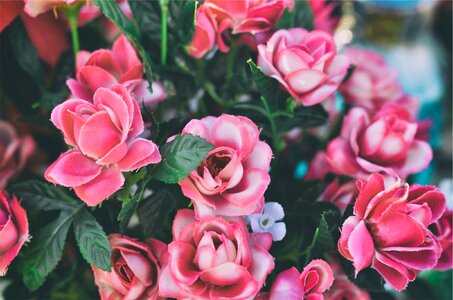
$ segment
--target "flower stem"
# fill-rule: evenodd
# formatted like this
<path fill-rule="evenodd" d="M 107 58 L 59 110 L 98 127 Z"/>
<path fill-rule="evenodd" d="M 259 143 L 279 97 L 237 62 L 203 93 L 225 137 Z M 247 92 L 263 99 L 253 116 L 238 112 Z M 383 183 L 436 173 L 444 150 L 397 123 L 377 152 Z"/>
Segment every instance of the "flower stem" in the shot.
<path fill-rule="evenodd" d="M 77 57 L 77 53 L 79 52 L 80 48 L 78 32 L 77 28 L 78 20 L 78 15 L 83 3 L 81 2 L 73 6 L 68 6 L 62 7 L 62 11 L 63 11 L 68 20 L 69 25 L 71 33 L 72 43 L 73 52 L 74 58 L 74 62 L 76 65 Z"/>
<path fill-rule="evenodd" d="M 231 46 L 230 50 L 227 56 L 227 62 L 226 81 L 228 83 L 230 81 L 234 74 L 234 66 L 237 50 L 237 46 L 235 42 L 233 42 Z"/>
<path fill-rule="evenodd" d="M 260 98 L 262 102 L 266 113 L 266 117 L 268 118 L 271 128 L 272 140 L 273 147 L 276 153 L 277 152 L 278 154 L 283 147 L 283 145 L 280 140 L 279 135 L 278 135 L 276 126 L 273 113 L 271 111 L 266 99 L 264 97 L 260 97 Z"/>
<path fill-rule="evenodd" d="M 168 38 L 167 34 L 168 24 L 168 4 L 169 0 L 160 0 L 161 16 L 161 64 L 165 66 L 167 59 L 167 48 Z"/>

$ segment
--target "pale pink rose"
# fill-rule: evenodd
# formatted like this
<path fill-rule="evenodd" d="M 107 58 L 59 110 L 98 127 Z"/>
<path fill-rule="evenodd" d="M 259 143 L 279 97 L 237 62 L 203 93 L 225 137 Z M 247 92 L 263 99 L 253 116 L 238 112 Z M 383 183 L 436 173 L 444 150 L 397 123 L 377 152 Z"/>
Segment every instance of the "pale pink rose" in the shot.
<path fill-rule="evenodd" d="M 143 104 L 146 106 L 152 105 L 165 99 L 166 96 L 165 91 L 159 82 L 153 83 L 159 86 L 151 93 L 148 88 L 149 85 L 147 80 L 143 79 L 143 66 L 133 47 L 123 34 L 114 42 L 112 50 L 103 49 L 97 50 L 91 53 L 87 51 L 81 51 L 77 54 L 76 71 L 76 79 L 71 78 L 65 81 L 72 94 L 72 98 L 78 98 L 91 101 L 95 92 L 101 87 L 109 88 L 118 83 L 124 85 L 140 106 Z"/>
<path fill-rule="evenodd" d="M 337 3 L 334 1 L 330 2 L 326 0 L 307 0 L 312 9 L 315 29 L 324 31 L 333 34 L 335 31 L 335 29 L 339 22 L 339 17 L 334 17 L 333 12 L 336 7 Z"/>
<path fill-rule="evenodd" d="M 264 142 L 259 140 L 259 129 L 251 120 L 245 117 L 225 114 L 219 117 L 206 117 L 200 120 L 195 119 L 189 122 L 183 130 L 181 134 L 191 134 L 200 136 L 216 147 L 208 153 L 206 158 L 197 169 L 191 172 L 189 176 L 179 182 L 184 195 L 192 200 L 197 217 L 214 215 L 233 216 L 247 215 L 261 212 L 264 205 L 264 194 L 270 182 L 269 169 L 272 152 L 271 148 Z"/>
<path fill-rule="evenodd" d="M 81 7 L 78 17 L 78 26 L 83 26 L 89 22 L 101 16 L 103 25 L 105 29 L 105 37 L 110 41 L 119 36 L 121 32 L 118 27 L 106 18 L 101 12 L 97 6 L 93 4 L 91 0 L 88 0 L 86 4 Z M 132 12 L 127 0 L 116 0 L 120 8 L 127 18 L 131 19 L 133 16 Z"/>
<path fill-rule="evenodd" d="M 206 0 L 203 5 L 207 7 L 215 17 L 217 24 L 217 45 L 220 51 L 225 52 L 229 52 L 229 47 L 225 40 L 226 32 L 230 30 L 232 35 L 243 34 L 250 34 L 254 35 L 272 30 L 279 19 L 287 5 L 285 0 L 240 0 L 234 1 L 212 0 Z"/>
<path fill-rule="evenodd" d="M 160 296 L 176 298 L 205 299 L 244 299 L 253 298 L 264 284 L 267 276 L 274 268 L 273 258 L 268 251 L 272 243 L 272 236 L 268 233 L 261 233 L 249 234 L 244 218 L 232 218 L 208 217 L 196 220 L 194 212 L 188 209 L 178 210 L 173 223 L 173 242 L 169 244 L 168 249 L 169 256 L 168 263 L 162 268 L 159 283 Z"/>
<path fill-rule="evenodd" d="M 349 66 L 349 62 L 345 56 L 337 55 L 335 44 L 331 35 L 325 32 L 317 30 L 309 32 L 301 28 L 294 28 L 287 30 L 280 30 L 274 33 L 267 43 L 267 45 L 258 45 L 258 65 L 265 74 L 279 81 L 282 87 L 293 97 L 304 105 L 309 106 L 317 104 L 328 98 L 337 90 L 345 75 Z"/>
<path fill-rule="evenodd" d="M 167 245 L 158 240 L 152 239 L 147 240 L 146 244 L 131 238 L 117 234 L 111 234 L 109 238 L 112 249 L 111 261 L 112 267 L 110 272 L 104 271 L 92 266 L 95 282 L 98 287 L 100 296 L 102 300 L 117 299 L 129 300 L 142 299 L 153 300 L 158 298 L 158 281 L 161 265 L 165 262 L 167 249 Z"/>
<path fill-rule="evenodd" d="M 50 182 L 73 188 L 77 195 L 90 206 L 95 206 L 120 189 L 124 182 L 123 172 L 133 171 L 150 164 L 159 163 L 161 157 L 156 145 L 151 141 L 138 137 L 144 130 L 143 120 L 137 102 L 133 100 L 124 86 L 118 84 L 109 89 L 100 87 L 93 96 L 93 103 L 80 99 L 70 99 L 55 107 L 51 115 L 51 120 L 54 125 L 63 132 L 65 142 L 75 148 L 62 154 L 45 172 L 45 178 Z"/>
<path fill-rule="evenodd" d="M 353 204 L 357 196 L 358 192 L 355 182 L 351 180 L 343 184 L 340 184 L 340 180 L 336 177 L 327 187 L 317 200 L 321 202 L 328 202 L 333 204 L 337 206 L 343 214 L 349 204 Z"/>
<path fill-rule="evenodd" d="M 446 202 L 443 194 L 429 187 L 423 187 L 415 186 L 411 188 L 406 184 L 402 187 L 399 179 L 393 184 L 386 188 L 384 184 L 384 177 L 376 173 L 371 175 L 367 181 L 357 180 L 359 194 L 354 206 L 354 215 L 346 219 L 341 230 L 341 236 L 338 242 L 338 249 L 341 255 L 353 262 L 356 275 L 361 270 L 371 265 L 385 280 L 389 284 L 398 291 L 404 290 L 409 282 L 414 280 L 419 271 L 430 269 L 436 266 L 442 250 L 438 241 L 432 232 L 428 230 L 428 226 L 438 220 L 444 211 Z"/>
<path fill-rule="evenodd" d="M 78 2 L 80 0 L 24 0 L 25 4 L 24 9 L 25 12 L 32 17 L 35 17 L 50 10 L 54 9 L 54 7 L 65 6 L 69 6 L 74 4 Z"/>
<path fill-rule="evenodd" d="M 370 296 L 366 290 L 361 289 L 350 281 L 347 276 L 342 269 L 340 263 L 331 257 L 329 257 L 328 261 L 333 270 L 335 279 L 331 288 L 323 295 L 325 300 L 371 300 Z"/>
<path fill-rule="evenodd" d="M 394 106 L 385 106 L 373 116 L 369 115 L 364 108 L 356 107 L 352 108 L 344 118 L 340 136 L 332 140 L 328 145 L 326 152 L 326 159 L 337 174 L 346 175 L 356 178 L 365 178 L 373 172 L 381 172 L 390 176 L 398 176 L 402 178 L 420 171 L 427 167 L 432 158 L 432 151 L 430 145 L 426 142 L 416 138 L 418 124 L 411 121 L 409 112 L 402 107 Z"/>
<path fill-rule="evenodd" d="M 402 96 L 402 88 L 398 81 L 398 75 L 396 71 L 388 66 L 384 58 L 375 51 L 358 48 L 348 48 L 343 52 L 349 59 L 351 63 L 355 68 L 351 76 L 341 88 L 340 90 L 346 102 L 366 108 L 368 110 L 377 110 L 383 103 L 395 100 Z"/>
<path fill-rule="evenodd" d="M 294 267 L 291 268 L 278 274 L 271 288 L 268 300 L 279 300 L 283 299 L 290 300 L 300 300 L 304 299 L 311 300 L 319 300 L 323 299 L 323 293 L 327 291 L 331 286 L 334 280 L 333 272 L 330 266 L 325 261 L 318 259 L 310 262 L 301 273 Z"/>
<path fill-rule="evenodd" d="M 195 31 L 192 40 L 188 46 L 187 45 L 187 50 L 190 55 L 196 58 L 201 58 L 206 54 L 212 49 L 213 49 L 216 43 L 216 38 L 217 24 L 215 19 L 213 15 L 207 6 L 201 5 L 197 10 Z"/>
<path fill-rule="evenodd" d="M 29 238 L 29 232 L 27 215 L 25 210 L 24 210 L 15 196 L 9 197 L 5 191 L 0 190 L 0 266 L 0 276 L 4 276 L 6 274 L 7 268 L 12 261 L 18 254 L 23 245 Z"/>
<path fill-rule="evenodd" d="M 35 148 L 35 143 L 32 137 L 28 135 L 22 138 L 18 137 L 15 129 L 10 123 L 0 120 L 0 189 L 5 187 L 9 179 L 16 173 L 23 168 L 27 160 L 33 152 Z"/>

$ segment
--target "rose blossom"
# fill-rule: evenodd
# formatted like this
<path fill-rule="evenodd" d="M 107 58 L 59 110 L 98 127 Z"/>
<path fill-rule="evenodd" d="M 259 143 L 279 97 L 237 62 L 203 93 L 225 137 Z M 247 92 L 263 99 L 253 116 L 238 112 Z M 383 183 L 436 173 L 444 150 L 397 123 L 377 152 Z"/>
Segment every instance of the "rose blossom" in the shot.
<path fill-rule="evenodd" d="M 259 299 L 263 300 L 267 299 L 272 300 L 279 300 L 283 299 L 288 300 L 294 300 L 309 299 L 314 300 L 319 299 L 323 299 L 323 293 L 330 288 L 334 280 L 332 269 L 325 261 L 318 259 L 310 262 L 301 273 L 294 267 L 291 268 L 278 274 L 272 286 L 269 294 L 260 295 Z"/>
<path fill-rule="evenodd" d="M 338 88 L 349 67 L 348 59 L 341 55 L 337 55 L 335 44 L 331 35 L 322 31 L 316 30 L 310 32 L 301 28 L 294 28 L 287 30 L 280 30 L 274 33 L 266 45 L 258 45 L 258 65 L 266 75 L 270 76 L 279 81 L 282 87 L 290 93 L 292 97 L 306 106 L 314 105 L 323 101 L 333 94 Z"/>
<path fill-rule="evenodd" d="M 267 276 L 274 268 L 273 258 L 268 251 L 272 243 L 272 236 L 267 233 L 261 233 L 249 234 L 243 218 L 234 218 L 206 217 L 196 221 L 194 211 L 187 209 L 182 209 L 176 214 L 173 224 L 173 242 L 169 244 L 168 249 L 169 257 L 168 264 L 163 267 L 159 281 L 160 295 L 164 297 L 200 299 L 247 299 L 255 296 L 263 285 Z"/>
<path fill-rule="evenodd" d="M 266 143 L 259 140 L 259 131 L 256 125 L 249 119 L 245 117 L 225 114 L 217 118 L 209 116 L 199 120 L 194 119 L 187 124 L 181 134 L 191 134 L 200 136 L 216 147 L 208 153 L 206 158 L 198 168 L 191 172 L 189 176 L 179 182 L 184 195 L 192 200 L 198 218 L 208 215 L 238 216 L 261 212 L 264 204 L 264 194 L 270 182 L 270 178 L 268 174 L 272 151 Z"/>
<path fill-rule="evenodd" d="M 99 293 L 102 300 L 113 299 L 122 299 L 126 300 L 143 299 L 158 299 L 158 281 L 161 264 L 165 261 L 167 248 L 166 244 L 154 239 L 148 239 L 146 244 L 139 242 L 134 239 L 118 234 L 111 234 L 109 238 L 112 249 L 111 261 L 112 265 L 111 273 L 92 266 L 95 282 L 99 289 Z"/>
<path fill-rule="evenodd" d="M 124 182 L 123 172 L 129 172 L 153 163 L 159 163 L 161 157 L 156 145 L 151 141 L 138 137 L 143 131 L 144 127 L 142 118 L 137 102 L 132 99 L 124 86 L 115 84 L 111 89 L 99 88 L 94 95 L 93 103 L 80 99 L 69 99 L 54 108 L 51 115 L 51 120 L 54 125 L 63 132 L 65 142 L 75 148 L 62 154 L 45 172 L 45 178 L 50 182 L 73 188 L 77 195 L 90 206 L 95 206 L 121 188 Z"/>
<path fill-rule="evenodd" d="M 409 189 L 408 183 L 400 188 L 401 183 L 399 179 L 389 187 L 384 187 L 384 177 L 377 173 L 371 175 L 367 181 L 357 180 L 359 194 L 354 207 L 354 215 L 346 219 L 341 230 L 341 236 L 338 242 L 338 249 L 341 255 L 353 262 L 356 274 L 361 270 L 371 265 L 385 280 L 389 284 L 398 291 L 404 290 L 409 281 L 413 281 L 419 271 L 433 268 L 437 264 L 441 251 L 439 243 L 434 235 L 427 227 L 439 219 L 445 208 L 445 198 L 442 193 L 429 187 L 419 186 L 414 186 Z"/>
<path fill-rule="evenodd" d="M 23 245 L 29 238 L 29 232 L 27 215 L 25 210 L 24 210 L 15 196 L 9 197 L 5 191 L 0 190 L 0 237 L 1 241 L 0 246 L 0 276 L 5 276 L 8 266 L 17 255 Z"/>
<path fill-rule="evenodd" d="M 371 117 L 363 108 L 356 107 L 351 109 L 344 118 L 340 136 L 332 140 L 328 145 L 326 153 L 327 160 L 336 173 L 357 178 L 365 178 L 373 172 L 381 172 L 391 176 L 398 176 L 403 178 L 408 175 L 418 172 L 427 167 L 432 158 L 432 150 L 427 142 L 419 140 L 415 137 L 418 125 L 410 120 L 410 115 L 403 107 L 385 106 Z"/>
<path fill-rule="evenodd" d="M 33 152 L 35 148 L 35 143 L 32 137 L 28 135 L 22 138 L 18 137 L 15 129 L 8 122 L 0 120 L 0 188 L 4 188 L 6 185 L 10 177 L 12 176 L 24 166 L 27 160 Z"/>
<path fill-rule="evenodd" d="M 316 29 L 324 31 L 333 34 L 337 25 L 339 22 L 339 17 L 332 17 L 333 12 L 336 7 L 335 1 L 329 2 L 326 0 L 308 0 L 313 13 L 314 25 Z"/>
<path fill-rule="evenodd" d="M 41 14 L 53 9 L 54 7 L 61 6 L 69 6 L 74 4 L 78 2 L 80 0 L 24 0 L 25 4 L 24 9 L 25 12 L 32 17 L 35 17 Z"/>
<path fill-rule="evenodd" d="M 153 82 L 153 94 L 148 89 L 149 85 L 147 80 L 143 80 L 143 66 L 134 49 L 125 36 L 122 35 L 114 42 L 112 50 L 103 49 L 97 50 L 91 53 L 87 51 L 79 51 L 77 55 L 76 70 L 76 79 L 68 79 L 66 83 L 74 98 L 79 98 L 91 101 L 95 92 L 101 87 L 109 88 L 118 83 L 124 85 L 140 106 L 143 104 L 146 106 L 161 102 L 166 96 L 165 91 L 159 82 Z"/>
<path fill-rule="evenodd" d="M 203 5 L 207 7 L 215 17 L 217 24 L 217 34 L 216 39 L 219 50 L 223 52 L 228 52 L 229 48 L 225 40 L 225 35 L 228 29 L 233 35 L 242 34 L 249 34 L 254 35 L 267 32 L 273 29 L 276 23 L 280 18 L 286 6 L 285 0 L 238 0 L 234 1 L 212 0 L 205 0 Z"/>
<path fill-rule="evenodd" d="M 369 110 L 374 110 L 378 108 L 385 102 L 393 101 L 402 96 L 402 88 L 397 79 L 397 72 L 388 66 L 384 58 L 379 54 L 371 50 L 351 47 L 345 50 L 344 53 L 355 67 L 351 76 L 341 88 L 340 91 L 346 102 L 363 107 Z"/>
<path fill-rule="evenodd" d="M 202 57 L 215 46 L 216 40 L 216 36 L 217 24 L 215 20 L 213 15 L 207 6 L 202 5 L 197 9 L 195 31 L 192 40 L 187 48 L 188 53 L 192 56 L 196 58 L 200 58 Z"/>

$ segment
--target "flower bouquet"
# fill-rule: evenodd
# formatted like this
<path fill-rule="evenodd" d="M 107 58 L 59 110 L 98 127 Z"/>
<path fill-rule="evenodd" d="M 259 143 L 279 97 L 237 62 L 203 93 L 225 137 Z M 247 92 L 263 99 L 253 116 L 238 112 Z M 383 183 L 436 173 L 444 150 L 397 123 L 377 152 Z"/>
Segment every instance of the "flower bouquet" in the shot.
<path fill-rule="evenodd" d="M 413 175 L 426 169 L 436 158 L 428 141 L 429 121 L 418 119 L 417 98 L 406 94 L 394 69 L 375 51 L 349 45 L 341 52 L 333 35 L 341 19 L 341 3 L 333 1 L 255 0 L 154 1 L 138 0 L 29 0 L 0 2 L 1 73 L 0 170 L 0 265 L 5 299 L 387 299 L 433 296 L 448 299 L 451 288 L 452 249 L 452 214 L 444 194 L 435 186 L 417 184 Z M 433 287 L 442 283 L 444 290 Z"/>

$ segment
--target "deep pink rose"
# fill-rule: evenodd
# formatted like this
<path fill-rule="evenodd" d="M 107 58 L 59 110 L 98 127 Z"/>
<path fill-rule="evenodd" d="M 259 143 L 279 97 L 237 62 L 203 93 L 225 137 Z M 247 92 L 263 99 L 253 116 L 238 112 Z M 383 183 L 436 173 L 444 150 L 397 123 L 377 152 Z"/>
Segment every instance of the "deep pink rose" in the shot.
<path fill-rule="evenodd" d="M 194 212 L 188 209 L 178 210 L 173 223 L 173 242 L 169 244 L 168 249 L 169 257 L 168 264 L 163 267 L 159 282 L 160 295 L 164 297 L 199 299 L 245 299 L 254 297 L 263 285 L 267 276 L 274 268 L 273 258 L 268 251 L 272 243 L 272 236 L 268 233 L 259 233 L 249 234 L 244 218 L 233 218 L 207 217 L 196 221 Z"/>
<path fill-rule="evenodd" d="M 324 31 L 333 34 L 337 25 L 339 22 L 339 17 L 334 17 L 333 12 L 336 7 L 336 2 L 334 1 L 329 2 L 328 0 L 307 0 L 312 9 L 315 29 Z"/>
<path fill-rule="evenodd" d="M 225 114 L 217 118 L 213 117 L 206 117 L 200 120 L 193 119 L 183 129 L 182 134 L 191 134 L 200 136 L 210 143 L 214 144 L 215 148 L 209 152 L 207 157 L 198 168 L 191 172 L 189 176 L 179 182 L 184 195 L 192 200 L 197 217 L 213 215 L 238 216 L 261 212 L 264 204 L 264 194 L 270 182 L 270 178 L 268 174 L 272 152 L 269 146 L 264 142 L 259 140 L 259 131 L 256 125 L 247 117 L 227 115 Z"/>
<path fill-rule="evenodd" d="M 213 15 L 207 6 L 201 5 L 197 10 L 196 19 L 196 23 L 194 35 L 192 40 L 187 48 L 188 53 L 192 56 L 196 58 L 200 58 L 210 51 L 214 47 L 216 43 L 217 25 L 216 21 Z"/>
<path fill-rule="evenodd" d="M 371 265 L 392 287 L 399 291 L 405 289 L 409 281 L 413 281 L 420 270 L 430 269 L 436 266 L 441 253 L 441 248 L 436 236 L 426 227 L 439 219 L 445 208 L 445 198 L 442 193 L 429 187 L 415 186 L 409 189 L 408 183 L 400 188 L 401 183 L 399 179 L 393 184 L 386 188 L 384 184 L 384 177 L 376 173 L 371 175 L 367 181 L 357 180 L 359 194 L 354 207 L 354 215 L 346 219 L 342 227 L 341 236 L 338 242 L 338 249 L 341 255 L 353 262 L 356 274 L 361 270 Z"/>
<path fill-rule="evenodd" d="M 41 14 L 53 9 L 54 7 L 63 6 L 69 6 L 74 4 L 78 2 L 80 0 L 24 0 L 25 4 L 24 9 L 25 12 L 32 17 L 35 17 Z"/>
<path fill-rule="evenodd" d="M 92 266 L 95 282 L 99 289 L 99 293 L 102 300 L 116 299 L 131 300 L 140 299 L 153 300 L 158 298 L 158 281 L 161 265 L 165 262 L 167 249 L 167 245 L 155 239 L 148 239 L 146 243 L 142 243 L 134 239 L 118 234 L 111 234 L 109 238 L 112 249 L 112 254 L 111 259 L 112 267 L 111 272 L 107 272 Z"/>
<path fill-rule="evenodd" d="M 240 34 L 250 34 L 254 35 L 272 30 L 282 14 L 287 5 L 285 1 L 281 0 L 240 0 L 234 1 L 212 0 L 206 0 L 203 5 L 209 8 L 209 9 L 215 17 L 217 24 L 217 45 L 220 51 L 225 52 L 230 51 L 225 38 L 226 33 L 229 29 L 233 35 Z"/>
<path fill-rule="evenodd" d="M 418 125 L 410 120 L 408 111 L 401 107 L 393 106 L 385 106 L 372 117 L 363 108 L 357 107 L 352 108 L 344 118 L 340 136 L 332 140 L 328 145 L 326 152 L 326 159 L 336 173 L 362 179 L 374 172 L 381 172 L 391 176 L 398 176 L 402 178 L 410 174 L 416 173 L 427 167 L 432 158 L 432 150 L 428 143 L 417 139 L 416 134 Z"/>
<path fill-rule="evenodd" d="M 452 228 L 453 212 L 452 210 L 446 210 L 440 219 L 429 227 L 430 229 L 438 239 L 440 243 L 442 249 L 442 253 L 437 264 L 434 269 L 445 271 L 453 268 L 453 232 Z"/>
<path fill-rule="evenodd" d="M 344 53 L 355 67 L 351 77 L 347 81 L 340 90 L 346 102 L 363 107 L 369 110 L 374 110 L 379 108 L 383 103 L 395 100 L 402 96 L 402 88 L 397 79 L 398 73 L 388 66 L 384 58 L 379 54 L 373 51 L 359 48 L 347 48 Z"/>
<path fill-rule="evenodd" d="M 147 106 L 160 102 L 166 97 L 165 90 L 161 87 L 155 88 L 155 85 L 161 85 L 157 82 L 153 83 L 153 93 L 150 94 L 148 81 L 143 79 L 143 66 L 136 53 L 133 47 L 123 34 L 114 42 L 112 50 L 103 49 L 97 50 L 92 53 L 85 51 L 81 51 L 77 54 L 76 71 L 76 79 L 68 79 L 66 83 L 72 94 L 72 98 L 78 98 L 91 101 L 95 92 L 101 87 L 109 88 L 118 83 L 126 87 L 130 93 L 140 106 L 143 104 Z"/>
<path fill-rule="evenodd" d="M 328 261 L 333 270 L 335 279 L 331 288 L 323 295 L 325 300 L 371 300 L 370 296 L 366 290 L 361 289 L 350 281 L 347 276 L 342 269 L 340 263 L 331 257 L 329 257 Z"/>
<path fill-rule="evenodd" d="M 117 84 L 110 89 L 99 88 L 94 95 L 93 103 L 80 99 L 70 99 L 55 107 L 51 115 L 51 120 L 54 125 L 63 132 L 65 142 L 74 148 L 62 154 L 45 172 L 45 178 L 50 182 L 73 188 L 77 195 L 90 206 L 95 206 L 120 189 L 124 182 L 123 172 L 133 171 L 150 164 L 159 162 L 161 157 L 156 145 L 151 141 L 138 137 L 144 130 L 142 117 L 137 102 L 133 100 L 124 86 Z"/>
<path fill-rule="evenodd" d="M 268 300 L 300 300 L 304 299 L 311 300 L 319 300 L 323 299 L 323 293 L 327 291 L 331 286 L 334 280 L 332 269 L 325 261 L 318 259 L 310 262 L 301 273 L 294 267 L 291 268 L 278 274 L 271 288 Z"/>
<path fill-rule="evenodd" d="M 326 188 L 322 194 L 318 197 L 317 201 L 326 202 L 332 203 L 338 207 L 343 214 L 347 207 L 347 206 L 353 203 L 357 196 L 358 192 L 355 182 L 351 180 L 345 183 L 341 184 L 338 178 L 335 178 Z"/>
<path fill-rule="evenodd" d="M 32 137 L 28 135 L 22 138 L 18 137 L 15 129 L 10 123 L 0 120 L 0 189 L 5 187 L 9 179 L 24 166 L 27 160 L 33 152 L 35 148 L 35 143 Z"/>
<path fill-rule="evenodd" d="M 325 32 L 317 30 L 309 32 L 301 28 L 295 28 L 287 30 L 280 30 L 274 33 L 266 45 L 258 45 L 258 65 L 264 73 L 278 80 L 283 88 L 289 92 L 296 100 L 307 106 L 318 104 L 333 94 L 338 88 L 349 67 L 349 63 L 345 56 L 337 55 L 335 44 L 331 35 Z"/>
<path fill-rule="evenodd" d="M 9 197 L 5 191 L 0 190 L 0 266 L 0 276 L 4 276 L 6 274 L 7 268 L 12 261 L 18 254 L 23 245 L 29 238 L 29 232 L 27 215 L 25 210 L 24 210 L 15 196 Z"/>

